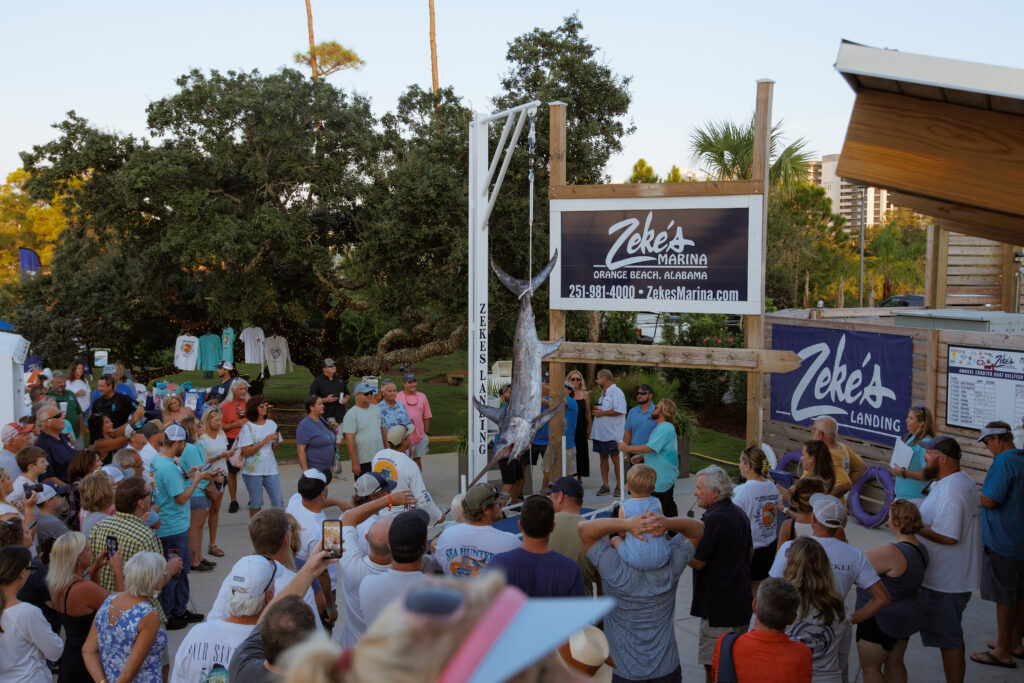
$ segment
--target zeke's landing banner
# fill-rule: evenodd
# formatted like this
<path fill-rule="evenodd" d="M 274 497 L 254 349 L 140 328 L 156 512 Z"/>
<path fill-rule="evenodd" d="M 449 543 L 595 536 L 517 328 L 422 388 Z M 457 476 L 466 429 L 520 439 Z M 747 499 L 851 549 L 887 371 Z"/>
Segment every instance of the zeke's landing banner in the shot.
<path fill-rule="evenodd" d="M 890 445 L 906 431 L 905 419 L 911 404 L 912 338 L 905 336 L 783 325 L 772 325 L 772 349 L 795 351 L 803 361 L 802 368 L 783 374 L 771 374 L 771 419 L 808 426 L 818 416 L 831 416 L 839 423 L 839 434 Z"/>
<path fill-rule="evenodd" d="M 628 199 L 575 199 L 551 201 L 551 252 L 558 248 L 560 261 L 551 277 L 550 308 L 562 310 L 607 310 L 760 314 L 761 278 L 761 195 L 735 196 Z"/>

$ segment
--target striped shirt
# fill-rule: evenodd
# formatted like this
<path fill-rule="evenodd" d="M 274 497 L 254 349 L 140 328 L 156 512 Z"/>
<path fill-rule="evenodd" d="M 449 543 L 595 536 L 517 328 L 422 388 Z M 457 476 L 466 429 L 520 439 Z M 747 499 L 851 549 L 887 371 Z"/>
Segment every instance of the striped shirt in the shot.
<path fill-rule="evenodd" d="M 116 511 L 95 524 L 89 534 L 88 539 L 91 556 L 95 558 L 106 549 L 106 536 L 114 536 L 117 540 L 124 565 L 138 552 L 154 552 L 163 556 L 163 547 L 156 534 L 141 518 L 133 514 Z M 113 571 L 109 563 L 100 569 L 99 583 L 103 588 L 112 593 L 117 591 Z M 159 601 L 152 597 L 149 602 L 156 608 L 164 622 L 166 619 Z"/>

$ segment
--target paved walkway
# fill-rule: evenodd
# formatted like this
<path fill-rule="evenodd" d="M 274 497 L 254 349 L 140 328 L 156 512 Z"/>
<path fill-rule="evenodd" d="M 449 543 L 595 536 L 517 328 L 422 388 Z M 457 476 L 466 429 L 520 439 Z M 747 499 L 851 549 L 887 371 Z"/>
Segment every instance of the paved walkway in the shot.
<path fill-rule="evenodd" d="M 227 552 L 225 558 L 208 558 L 219 563 L 214 572 L 191 575 L 192 611 L 206 613 L 214 601 L 220 584 L 235 561 L 252 550 L 246 527 L 248 520 L 245 488 L 239 485 L 240 512 L 228 515 L 226 499 L 222 506 L 218 545 Z M 695 683 L 704 679 L 703 668 L 696 663 L 698 619 L 689 615 L 692 583 L 688 569 L 680 582 L 676 598 L 676 635 L 683 665 L 683 680 Z M 446 508 L 458 489 L 455 454 L 438 454 L 425 457 L 425 482 L 441 508 Z M 987 641 L 995 638 L 995 605 L 982 600 L 976 593 L 968 605 L 963 619 L 968 653 L 983 649 Z M 921 646 L 919 638 L 913 638 L 905 658 L 911 681 L 941 681 L 943 676 L 938 650 Z M 997 683 L 1024 681 L 1024 670 L 1008 670 L 967 662 L 967 680 Z M 866 530 L 851 521 L 847 528 L 847 535 L 852 544 L 866 550 L 892 538 L 888 530 Z M 676 498 L 681 513 L 690 508 L 696 499 L 692 496 L 694 481 L 693 477 L 677 481 Z M 595 474 L 585 481 L 586 495 L 584 505 L 595 508 L 611 505 L 610 496 L 598 497 L 594 495 L 601 481 Z M 295 485 L 300 473 L 297 463 L 280 465 L 281 481 L 285 499 L 295 492 Z M 350 498 L 353 493 L 351 471 L 343 479 L 332 482 L 330 495 Z M 169 632 L 172 657 L 187 630 Z M 855 647 L 851 657 L 850 682 L 855 683 L 860 680 Z M 540 487 L 539 473 L 535 472 L 536 488 Z M 701 509 L 693 508 L 699 520 Z M 209 540 L 204 535 L 204 549 Z M 852 592 L 849 604 L 852 609 Z"/>

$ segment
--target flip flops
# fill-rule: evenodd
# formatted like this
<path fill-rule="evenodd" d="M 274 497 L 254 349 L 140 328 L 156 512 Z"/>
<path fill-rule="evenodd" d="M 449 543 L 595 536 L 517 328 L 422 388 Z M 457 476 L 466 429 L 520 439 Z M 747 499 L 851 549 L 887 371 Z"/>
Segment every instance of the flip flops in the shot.
<path fill-rule="evenodd" d="M 1012 661 L 1008 662 L 999 661 L 991 652 L 987 651 L 985 652 L 973 653 L 970 657 L 971 661 L 985 665 L 994 666 L 1004 668 L 1017 668 L 1016 663 Z"/>

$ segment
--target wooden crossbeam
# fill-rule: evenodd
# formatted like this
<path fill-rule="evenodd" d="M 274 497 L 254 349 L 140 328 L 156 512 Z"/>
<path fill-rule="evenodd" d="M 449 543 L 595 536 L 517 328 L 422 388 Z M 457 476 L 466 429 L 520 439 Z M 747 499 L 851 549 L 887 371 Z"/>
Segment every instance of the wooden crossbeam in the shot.
<path fill-rule="evenodd" d="M 799 356 L 791 351 L 782 351 L 736 348 L 720 348 L 576 342 L 564 341 L 559 349 L 547 360 L 565 363 L 594 363 L 614 365 L 629 365 L 743 371 L 765 373 L 784 373 L 797 369 L 802 365 Z"/>
<path fill-rule="evenodd" d="M 641 198 L 709 196 L 722 196 L 760 194 L 764 192 L 763 185 L 754 180 L 739 180 L 737 181 L 716 181 L 665 183 L 628 183 L 581 185 L 552 185 L 549 190 L 549 199 Z"/>

